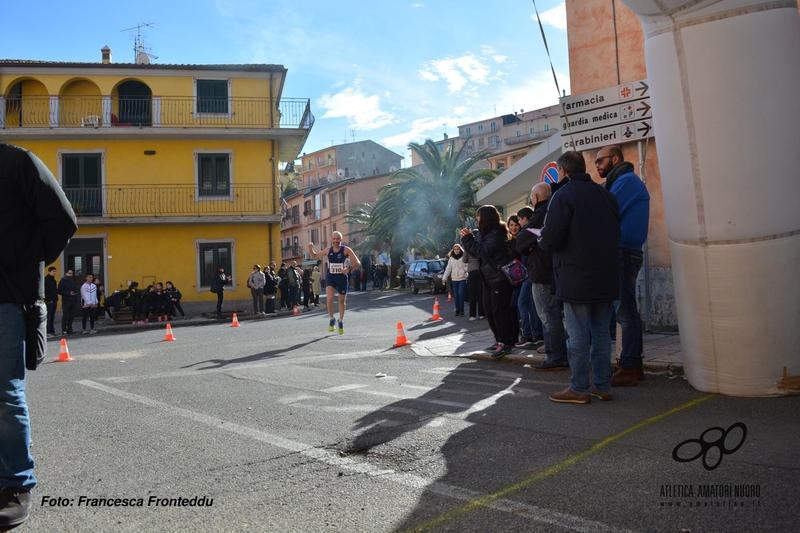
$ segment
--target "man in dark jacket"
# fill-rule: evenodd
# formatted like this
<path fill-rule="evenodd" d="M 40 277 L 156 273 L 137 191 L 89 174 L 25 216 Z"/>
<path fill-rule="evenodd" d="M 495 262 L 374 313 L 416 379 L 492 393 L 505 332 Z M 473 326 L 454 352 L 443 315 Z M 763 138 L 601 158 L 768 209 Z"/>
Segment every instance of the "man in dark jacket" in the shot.
<path fill-rule="evenodd" d="M 532 365 L 533 371 L 553 371 L 569 369 L 566 341 L 566 337 L 561 316 L 561 307 L 552 290 L 553 264 L 553 254 L 538 245 L 538 233 L 544 224 L 552 187 L 547 183 L 539 183 L 532 188 L 531 195 L 534 206 L 534 212 L 529 222 L 517 236 L 517 247 L 521 254 L 524 248 L 529 255 L 527 267 L 529 278 L 532 283 L 532 291 L 536 310 L 542 320 L 546 358 L 545 362 Z"/>
<path fill-rule="evenodd" d="M 556 286 L 556 297 L 563 302 L 569 337 L 567 344 L 569 362 L 572 373 L 569 388 L 549 395 L 554 402 L 586 404 L 591 402 L 591 394 L 603 400 L 611 400 L 611 380 L 612 376 L 609 326 L 613 302 L 619 297 L 619 279 L 617 253 L 620 231 L 620 217 L 618 204 L 613 194 L 594 182 L 586 171 L 586 164 L 581 152 L 564 152 L 557 160 L 559 179 L 569 177 L 570 181 L 552 195 L 539 241 L 540 246 L 553 252 L 554 279 Z M 594 375 L 594 386 L 590 388 L 590 364 Z"/>
<path fill-rule="evenodd" d="M 636 280 L 643 263 L 643 246 L 647 238 L 649 223 L 649 212 L 650 196 L 644 183 L 634 172 L 632 163 L 625 161 L 620 146 L 607 146 L 598 151 L 595 165 L 600 177 L 606 178 L 605 188 L 615 195 L 619 205 L 621 220 L 620 224 L 619 261 L 620 290 L 616 318 L 621 327 L 622 349 L 620 355 L 620 368 L 612 379 L 612 386 L 636 386 L 639 380 L 644 378 L 642 367 L 643 361 L 643 338 L 641 320 L 636 301 Z"/>
<path fill-rule="evenodd" d="M 74 273 L 72 269 L 67 269 L 64 276 L 58 284 L 58 293 L 62 298 L 62 335 L 69 335 L 73 334 L 73 321 L 77 312 L 79 295 L 77 286 L 74 279 Z"/>
<path fill-rule="evenodd" d="M 55 334 L 54 320 L 58 302 L 58 283 L 55 278 L 56 272 L 57 271 L 56 267 L 51 266 L 48 270 L 48 274 L 45 278 L 44 283 L 44 287 L 45 303 L 47 307 L 47 334 L 48 338 L 54 336 Z"/>
<path fill-rule="evenodd" d="M 26 150 L 0 143 L 0 247 L 3 251 L 0 258 L 0 382 L 0 531 L 18 525 L 27 520 L 31 499 L 31 491 L 36 485 L 33 459 L 30 454 L 30 420 L 25 396 L 26 376 L 26 324 L 23 307 L 44 298 L 44 267 L 58 258 L 77 228 L 76 219 L 68 201 L 52 174 L 36 156 Z"/>

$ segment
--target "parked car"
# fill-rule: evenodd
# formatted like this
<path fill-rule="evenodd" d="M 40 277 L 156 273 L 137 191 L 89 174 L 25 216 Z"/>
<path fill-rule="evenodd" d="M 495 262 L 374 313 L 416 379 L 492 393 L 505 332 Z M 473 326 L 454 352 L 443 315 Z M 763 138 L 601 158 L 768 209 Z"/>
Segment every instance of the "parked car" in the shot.
<path fill-rule="evenodd" d="M 442 275 L 445 269 L 445 260 L 437 259 L 419 260 L 411 262 L 408 268 L 406 277 L 413 294 L 417 294 L 420 288 L 427 289 L 433 294 L 437 292 L 446 292 L 446 287 L 442 279 Z"/>

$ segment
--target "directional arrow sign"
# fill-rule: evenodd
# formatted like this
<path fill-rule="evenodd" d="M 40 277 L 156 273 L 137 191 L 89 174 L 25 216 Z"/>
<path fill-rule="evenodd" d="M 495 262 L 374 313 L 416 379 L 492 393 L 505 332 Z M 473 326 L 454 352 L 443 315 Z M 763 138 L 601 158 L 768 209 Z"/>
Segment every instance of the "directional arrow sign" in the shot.
<path fill-rule="evenodd" d="M 619 144 L 641 140 L 645 138 L 653 136 L 652 119 L 648 119 L 636 121 L 625 124 L 605 127 L 569 136 L 562 136 L 562 149 L 565 151 L 574 150 L 581 151 L 594 149 L 613 144 Z"/>
<path fill-rule="evenodd" d="M 561 103 L 562 146 L 564 150 L 576 149 L 585 150 L 596 148 L 612 143 L 622 143 L 652 136 L 651 109 L 649 102 L 649 86 L 645 79 L 589 93 L 562 98 Z M 596 139 L 596 142 L 584 142 L 588 139 Z"/>

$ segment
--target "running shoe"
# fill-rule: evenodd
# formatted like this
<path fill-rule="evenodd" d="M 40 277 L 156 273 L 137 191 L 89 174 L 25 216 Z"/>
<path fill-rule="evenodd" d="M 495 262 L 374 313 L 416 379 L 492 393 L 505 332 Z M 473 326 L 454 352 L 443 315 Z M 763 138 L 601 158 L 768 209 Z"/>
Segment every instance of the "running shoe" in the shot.
<path fill-rule="evenodd" d="M 335 322 L 336 322 L 334 318 L 331 318 L 329 322 L 328 330 L 329 332 L 333 332 L 335 329 Z"/>
<path fill-rule="evenodd" d="M 344 322 L 340 321 L 338 323 L 338 334 L 340 335 L 344 334 L 344 330 L 343 323 Z"/>

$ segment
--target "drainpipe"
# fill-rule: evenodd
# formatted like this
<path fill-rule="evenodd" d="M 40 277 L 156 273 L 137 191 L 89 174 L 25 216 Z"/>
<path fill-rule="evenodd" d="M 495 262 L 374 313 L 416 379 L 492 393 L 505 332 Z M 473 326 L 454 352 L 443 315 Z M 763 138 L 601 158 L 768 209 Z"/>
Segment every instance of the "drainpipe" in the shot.
<path fill-rule="evenodd" d="M 788 395 L 791 380 L 783 377 L 800 375 L 800 283 L 796 282 L 800 253 L 800 211 L 797 207 L 800 185 L 792 166 L 800 120 L 800 100 L 795 96 L 800 80 L 800 15 L 796 1 L 752 0 L 622 0 L 640 19 L 644 31 L 646 60 L 670 246 L 684 369 L 690 384 L 698 390 L 740 396 Z"/>

